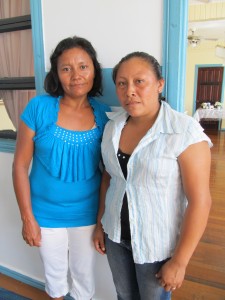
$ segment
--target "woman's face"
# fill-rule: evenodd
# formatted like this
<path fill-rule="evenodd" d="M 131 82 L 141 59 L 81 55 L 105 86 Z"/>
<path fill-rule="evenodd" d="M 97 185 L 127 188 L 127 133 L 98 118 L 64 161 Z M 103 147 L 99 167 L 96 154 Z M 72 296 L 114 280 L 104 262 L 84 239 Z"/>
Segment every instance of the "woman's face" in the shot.
<path fill-rule="evenodd" d="M 149 63 L 144 60 L 143 58 L 134 57 L 122 63 L 118 70 L 116 78 L 116 91 L 121 104 L 123 108 L 127 111 L 129 115 L 134 116 L 142 116 L 147 114 L 152 113 L 159 109 L 159 93 L 161 93 L 164 85 L 164 80 L 162 79 L 158 80 Z"/>
<path fill-rule="evenodd" d="M 94 65 L 92 60 L 88 53 L 81 48 L 73 48 L 64 51 L 58 59 L 57 68 L 58 76 L 64 91 L 64 96 L 68 96 L 71 98 L 79 98 L 86 97 L 89 91 L 92 89 L 95 75 Z"/>

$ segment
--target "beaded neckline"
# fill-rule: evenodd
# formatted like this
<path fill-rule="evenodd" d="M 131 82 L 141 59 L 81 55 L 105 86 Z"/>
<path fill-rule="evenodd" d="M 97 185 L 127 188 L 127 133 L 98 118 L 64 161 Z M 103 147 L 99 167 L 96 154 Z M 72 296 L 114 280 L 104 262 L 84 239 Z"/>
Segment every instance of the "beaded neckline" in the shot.
<path fill-rule="evenodd" d="M 129 159 L 131 155 L 126 153 L 122 152 L 120 148 L 119 147 L 117 154 L 118 157 L 122 157 L 124 159 Z"/>

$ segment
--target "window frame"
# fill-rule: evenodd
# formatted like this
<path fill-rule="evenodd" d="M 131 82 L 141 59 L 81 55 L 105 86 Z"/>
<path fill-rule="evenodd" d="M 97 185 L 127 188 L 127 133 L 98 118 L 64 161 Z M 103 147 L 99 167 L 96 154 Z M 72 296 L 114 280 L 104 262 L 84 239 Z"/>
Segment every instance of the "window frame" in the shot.
<path fill-rule="evenodd" d="M 35 89 L 35 77 L 33 76 L 31 77 L 0 77 L 0 90 L 26 90 Z M 10 18 L 0 19 L 0 34 L 9 32 L 32 29 L 31 22 L 31 15 L 23 15 L 25 16 L 14 17 Z"/>
<path fill-rule="evenodd" d="M 35 90 L 35 77 L 7 77 L 5 78 L 0 78 L 0 90 Z"/>
<path fill-rule="evenodd" d="M 37 94 L 43 93 L 43 80 L 45 75 L 44 60 L 44 52 L 42 28 L 42 15 L 41 0 L 30 0 L 30 8 L 31 14 L 12 18 L 2 19 L 0 21 L 0 33 L 21 30 L 32 29 L 32 39 L 33 47 L 34 63 L 35 77 L 28 77 L 0 78 L 0 86 L 5 86 L 3 85 L 9 84 L 11 90 L 22 89 L 20 90 L 36 89 Z M 15 146 L 16 144 L 15 139 L 7 138 L 0 138 L 0 152 L 13 153 L 15 152 Z M 23 78 L 26 80 L 22 83 Z M 11 24 L 13 20 L 14 24 Z"/>
<path fill-rule="evenodd" d="M 14 17 L 10 18 L 0 19 L 0 33 L 16 31 L 22 30 L 31 29 L 31 15 L 24 15 L 22 16 Z"/>

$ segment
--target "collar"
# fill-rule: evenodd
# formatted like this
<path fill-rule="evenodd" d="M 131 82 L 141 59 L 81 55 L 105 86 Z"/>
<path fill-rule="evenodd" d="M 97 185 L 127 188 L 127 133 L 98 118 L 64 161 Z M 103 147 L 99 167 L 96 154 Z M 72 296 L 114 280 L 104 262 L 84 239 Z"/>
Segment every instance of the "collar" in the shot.
<path fill-rule="evenodd" d="M 188 117 L 184 114 L 178 112 L 172 109 L 169 104 L 162 100 L 160 110 L 157 118 L 151 129 L 155 131 L 155 132 L 171 134 L 177 133 L 181 133 L 183 131 L 180 122 L 180 118 L 181 114 L 184 118 Z M 118 123 L 122 123 L 126 122 L 126 121 L 129 116 L 127 112 L 121 107 L 115 107 L 113 112 L 108 112 L 106 113 L 108 117 L 110 120 Z"/>

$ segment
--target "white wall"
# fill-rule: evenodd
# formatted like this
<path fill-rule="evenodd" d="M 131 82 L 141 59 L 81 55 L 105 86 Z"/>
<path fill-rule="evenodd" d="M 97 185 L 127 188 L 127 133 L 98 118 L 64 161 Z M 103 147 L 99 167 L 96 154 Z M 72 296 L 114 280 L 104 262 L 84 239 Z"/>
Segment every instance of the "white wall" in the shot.
<path fill-rule="evenodd" d="M 64 38 L 69 36 L 78 35 L 89 39 L 97 50 L 99 59 L 104 68 L 111 68 L 119 61 L 121 57 L 132 51 L 138 50 L 148 52 L 153 55 L 161 62 L 162 50 L 162 6 L 163 0 L 140 0 L 138 1 L 132 0 L 42 0 L 43 16 L 43 28 L 46 64 L 46 71 L 48 67 L 49 55 L 59 41 Z M 0 252 L 0 266 L 5 267 L 37 280 L 44 281 L 42 266 L 37 249 L 31 248 L 25 244 L 21 236 L 21 222 L 13 190 L 11 176 L 11 170 L 13 154 L 0 153 L 0 237 L 1 241 Z M 96 279 L 96 295 L 95 299 L 104 300 L 116 300 L 115 291 L 111 275 L 106 258 L 99 255 L 97 256 Z"/>
<path fill-rule="evenodd" d="M 12 167 L 13 155 L 9 153 L 0 153 L 0 223 L 0 265 L 20 273 L 24 275 L 30 276 L 34 279 L 38 280 L 43 281 L 43 272 L 37 251 L 37 249 L 28 247 L 23 240 L 21 234 L 21 222 L 18 209 L 16 200 L 13 189 L 12 180 Z"/>
<path fill-rule="evenodd" d="M 112 68 L 122 57 L 130 52 L 138 50 L 147 52 L 156 57 L 161 63 L 162 47 L 162 18 L 163 0 L 91 0 L 42 0 L 43 14 L 43 24 L 45 53 L 46 67 L 48 67 L 50 54 L 60 40 L 70 36 L 76 35 L 89 39 L 97 51 L 100 62 L 104 68 Z"/>

